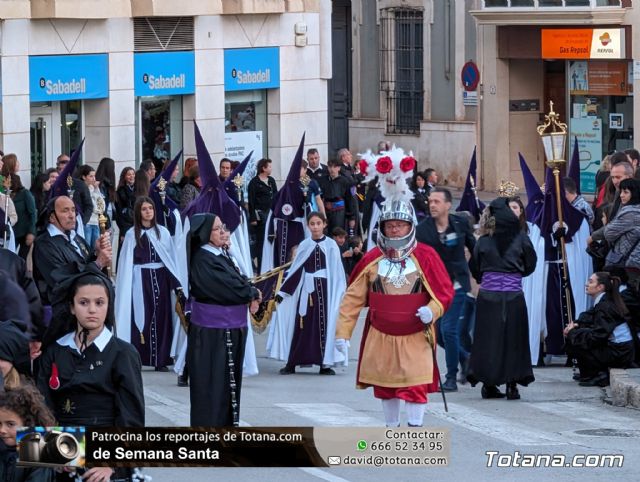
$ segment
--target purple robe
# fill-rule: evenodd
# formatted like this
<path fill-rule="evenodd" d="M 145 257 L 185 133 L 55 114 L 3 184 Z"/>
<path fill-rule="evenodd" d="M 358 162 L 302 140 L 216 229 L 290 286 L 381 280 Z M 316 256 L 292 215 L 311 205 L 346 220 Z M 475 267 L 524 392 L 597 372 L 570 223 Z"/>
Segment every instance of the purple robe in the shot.
<path fill-rule="evenodd" d="M 326 277 L 313 277 L 314 288 L 313 292 L 308 293 L 302 288 L 296 307 L 296 317 L 293 336 L 287 365 L 291 366 L 312 364 L 321 365 L 323 361 L 327 334 L 327 320 L 329 292 Z M 296 272 L 290 273 L 279 290 L 290 295 L 295 293 L 300 283 L 304 283 L 303 275 L 327 269 L 326 257 L 320 246 L 316 245 L 313 253 Z M 299 311 L 300 305 L 306 301 L 307 305 L 306 315 L 300 316 Z M 305 301 L 304 297 L 309 297 Z"/>
<path fill-rule="evenodd" d="M 145 308 L 145 323 L 143 331 L 144 344 L 139 331 L 133 320 L 134 311 L 132 307 L 131 339 L 132 343 L 139 352 L 143 366 L 161 367 L 173 364 L 170 354 L 173 332 L 173 308 L 171 302 L 171 293 L 179 284 L 174 277 L 166 267 L 152 269 L 142 269 L 143 300 Z M 136 245 L 134 252 L 134 265 L 142 265 L 152 263 L 162 263 L 162 260 L 145 234 L 141 238 L 141 245 Z M 132 303 L 140 302 L 133 298 Z"/>

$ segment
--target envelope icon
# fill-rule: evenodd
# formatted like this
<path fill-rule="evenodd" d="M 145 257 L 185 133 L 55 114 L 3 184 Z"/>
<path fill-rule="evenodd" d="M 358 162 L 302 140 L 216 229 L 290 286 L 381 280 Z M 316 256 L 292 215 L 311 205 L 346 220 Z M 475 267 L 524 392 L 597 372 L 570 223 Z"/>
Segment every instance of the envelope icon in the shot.
<path fill-rule="evenodd" d="M 331 465 L 340 465 L 341 463 L 341 457 L 339 456 L 329 456 L 328 459 L 328 464 Z"/>

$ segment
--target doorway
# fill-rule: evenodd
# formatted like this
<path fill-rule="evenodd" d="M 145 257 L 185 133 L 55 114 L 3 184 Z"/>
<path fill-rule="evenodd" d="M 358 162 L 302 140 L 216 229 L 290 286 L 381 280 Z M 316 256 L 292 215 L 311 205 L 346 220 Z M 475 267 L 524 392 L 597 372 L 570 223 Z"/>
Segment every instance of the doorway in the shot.
<path fill-rule="evenodd" d="M 30 120 L 30 145 L 31 182 L 33 183 L 37 175 L 44 172 L 49 167 L 53 167 L 54 163 L 53 157 L 52 125 L 52 113 L 42 114 L 31 115 Z"/>
<path fill-rule="evenodd" d="M 182 130 L 182 96 L 167 96 L 165 97 L 147 97 L 139 98 L 138 121 L 138 163 L 147 160 L 152 160 L 159 174 L 165 161 L 173 159 L 183 147 Z"/>

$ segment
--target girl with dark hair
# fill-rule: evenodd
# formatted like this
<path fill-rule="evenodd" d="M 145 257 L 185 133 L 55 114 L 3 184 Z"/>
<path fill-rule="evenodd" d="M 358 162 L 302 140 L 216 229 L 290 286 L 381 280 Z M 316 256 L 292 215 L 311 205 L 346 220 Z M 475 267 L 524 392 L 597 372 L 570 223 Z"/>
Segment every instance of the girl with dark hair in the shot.
<path fill-rule="evenodd" d="M 628 368 L 634 360 L 634 347 L 631 329 L 627 321 L 629 313 L 619 293 L 620 279 L 606 272 L 596 272 L 590 276 L 585 287 L 586 293 L 594 299 L 594 307 L 582 313 L 576 322 L 570 323 L 564 330 L 567 354 L 577 360 L 580 372 L 578 377 L 573 377 L 579 380 L 581 386 L 599 386 L 603 387 L 609 385 L 608 368 Z"/>
<path fill-rule="evenodd" d="M 95 174 L 96 181 L 98 181 L 100 190 L 105 200 L 105 214 L 111 219 L 113 216 L 113 205 L 116 201 L 116 191 L 115 168 L 115 160 L 104 156 L 100 161 Z"/>
<path fill-rule="evenodd" d="M 156 223 L 154 202 L 148 197 L 141 197 L 136 200 L 134 208 L 134 226 L 126 233 L 119 258 L 116 283 L 116 295 L 117 331 L 118 337 L 133 344 L 140 354 L 143 366 L 153 366 L 158 371 L 168 372 L 167 365 L 172 365 L 171 354 L 174 326 L 177 319 L 174 311 L 175 299 L 172 294 L 175 289 L 182 286 L 176 259 L 176 251 L 169 231 L 164 227 Z"/>
<path fill-rule="evenodd" d="M 50 327 L 53 339 L 58 339 L 45 347 L 41 356 L 37 384 L 60 426 L 127 427 L 144 427 L 145 410 L 140 358 L 133 346 L 113 336 L 114 314 L 113 304 L 114 296 L 111 281 L 99 271 L 89 266 L 70 265 L 55 271 L 59 281 L 55 289 L 67 296 L 66 316 L 59 318 L 59 323 Z M 85 472 L 84 478 L 99 482 L 108 481 L 114 472 L 111 468 L 95 467 Z M 116 469 L 116 476 L 124 478 L 130 476 L 131 469 Z"/>
<path fill-rule="evenodd" d="M 55 425 L 54 417 L 46 406 L 40 393 L 32 384 L 28 383 L 7 391 L 0 391 L 0 481 L 23 482 L 33 481 L 48 482 L 55 480 L 55 473 L 53 469 L 40 467 L 29 468 L 16 466 L 18 457 L 16 436 L 19 427 L 51 426 Z"/>
<path fill-rule="evenodd" d="M 517 216 L 520 224 L 521 229 L 526 233 L 528 233 L 529 229 L 526 218 L 525 209 L 524 205 L 522 201 L 519 197 L 509 197 L 508 200 L 508 204 L 513 213 Z"/>
<path fill-rule="evenodd" d="M 135 197 L 136 199 L 140 197 L 148 196 L 150 191 L 151 184 L 151 180 L 149 179 L 148 172 L 141 168 L 135 172 L 134 191 Z"/>
<path fill-rule="evenodd" d="M 34 197 L 38 213 L 40 213 L 45 207 L 48 201 L 51 187 L 56 180 L 59 174 L 55 168 L 49 168 L 43 173 L 36 176 L 35 180 L 30 189 L 31 192 Z"/>
<path fill-rule="evenodd" d="M 252 259 L 256 258 L 258 271 L 261 269 L 263 248 L 265 235 L 265 227 L 271 206 L 278 191 L 275 179 L 271 177 L 272 163 L 271 159 L 263 158 L 258 161 L 256 170 L 257 174 L 250 181 L 248 185 L 248 202 L 250 231 L 255 241 L 252 245 Z"/>
<path fill-rule="evenodd" d="M 135 201 L 135 193 L 134 189 L 135 181 L 135 169 L 131 167 L 125 167 L 121 172 L 117 190 L 116 211 L 115 219 L 119 229 L 119 248 L 124 238 L 125 234 L 133 225 L 133 209 Z"/>
<path fill-rule="evenodd" d="M 529 344 L 527 308 L 522 289 L 522 279 L 535 271 L 537 256 L 529 238 L 522 230 L 520 221 L 510 208 L 508 198 L 498 198 L 489 205 L 490 216 L 488 232 L 477 241 L 469 266 L 472 274 L 480 284 L 476 305 L 476 321 L 467 379 L 474 386 L 479 382 L 483 383 L 482 398 L 503 398 L 505 394 L 498 390 L 497 385 L 507 384 L 507 399 L 512 400 L 520 398 L 516 383 L 525 386 L 534 381 Z"/>
<path fill-rule="evenodd" d="M 341 299 L 346 287 L 346 281 L 339 247 L 334 240 L 323 235 L 327 224 L 324 214 L 313 212 L 307 216 L 307 223 L 311 236 L 299 244 L 291 267 L 288 272 L 276 297 L 276 301 L 284 301 L 277 311 L 277 321 L 272 325 L 269 337 L 268 347 L 271 357 L 286 361 L 286 366 L 280 370 L 280 375 L 294 374 L 296 366 L 313 364 L 320 366 L 319 374 L 324 375 L 334 375 L 335 371 L 331 367 L 338 361 L 345 362 L 335 359 L 335 339 L 336 325 Z"/>
<path fill-rule="evenodd" d="M 416 215 L 419 222 L 429 215 L 428 196 L 429 194 L 427 190 L 427 180 L 426 175 L 422 172 L 416 172 L 413 177 L 410 188 L 414 195 L 414 197 L 411 201 Z"/>

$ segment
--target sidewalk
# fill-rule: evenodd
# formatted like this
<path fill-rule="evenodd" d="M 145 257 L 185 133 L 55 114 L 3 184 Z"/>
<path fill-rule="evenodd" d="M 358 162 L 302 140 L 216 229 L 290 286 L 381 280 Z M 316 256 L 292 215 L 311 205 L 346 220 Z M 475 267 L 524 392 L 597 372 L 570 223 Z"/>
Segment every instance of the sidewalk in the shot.
<path fill-rule="evenodd" d="M 618 406 L 640 409 L 640 369 L 610 369 L 610 392 L 613 405 Z"/>

